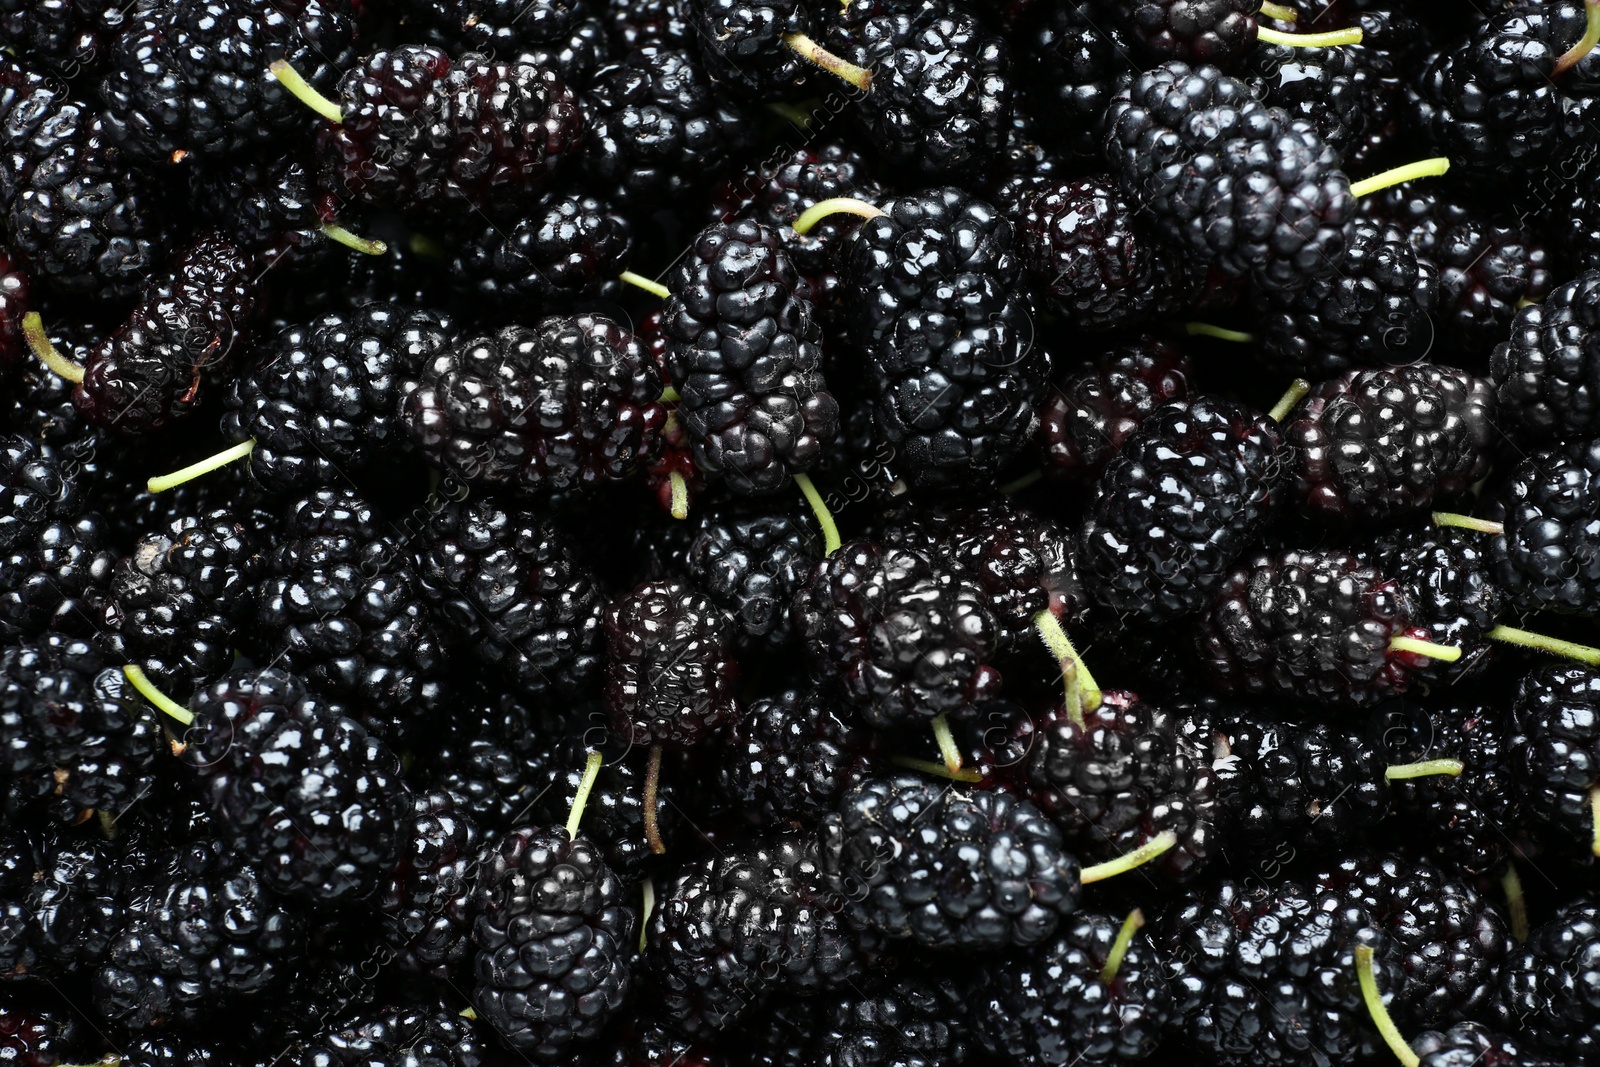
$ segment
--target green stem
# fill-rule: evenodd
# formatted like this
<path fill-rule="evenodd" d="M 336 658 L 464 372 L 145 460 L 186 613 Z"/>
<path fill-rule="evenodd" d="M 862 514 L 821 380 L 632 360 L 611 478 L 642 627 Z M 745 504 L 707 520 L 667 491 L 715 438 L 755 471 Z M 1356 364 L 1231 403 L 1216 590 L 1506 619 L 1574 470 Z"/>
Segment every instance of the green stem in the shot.
<path fill-rule="evenodd" d="M 147 482 L 147 490 L 153 494 L 164 492 L 250 455 L 256 446 L 256 440 L 251 438 L 196 463 L 164 475 L 150 478 Z"/>
<path fill-rule="evenodd" d="M 643 290 L 663 300 L 668 299 L 671 295 L 670 289 L 658 282 L 631 271 L 624 270 L 618 276 L 619 280 Z"/>
<path fill-rule="evenodd" d="M 1432 157 L 1400 166 L 1351 184 L 1350 190 L 1353 197 L 1360 198 L 1400 183 L 1422 177 L 1441 176 L 1449 171 L 1450 161 L 1445 157 Z"/>
<path fill-rule="evenodd" d="M 1463 653 L 1459 647 L 1449 646 L 1421 639 L 1398 635 L 1391 639 L 1388 647 L 1391 652 L 1400 652 L 1423 656 L 1444 662 L 1457 662 Z"/>
<path fill-rule="evenodd" d="M 1434 525 L 1442 527 L 1453 527 L 1496 535 L 1501 535 L 1505 531 L 1502 523 L 1457 513 L 1443 512 L 1432 512 L 1431 518 Z"/>
<path fill-rule="evenodd" d="M 862 91 L 870 90 L 873 77 L 872 72 L 850 63 L 826 50 L 805 34 L 791 33 L 782 38 L 783 44 L 800 56 L 821 69 L 833 74 Z"/>
<path fill-rule="evenodd" d="M 670 513 L 674 519 L 682 521 L 687 519 L 689 514 L 689 498 L 687 481 L 681 473 L 675 470 L 669 473 L 670 493 Z"/>
<path fill-rule="evenodd" d="M 1600 41 L 1600 0 L 1586 0 L 1586 28 L 1582 37 L 1557 60 L 1552 72 L 1552 76 L 1558 76 L 1583 60 Z"/>
<path fill-rule="evenodd" d="M 1387 1009 L 1377 988 L 1373 964 L 1373 948 L 1367 945 L 1358 945 L 1355 950 L 1355 961 L 1363 999 L 1377 1029 L 1390 1049 L 1405 1067 L 1419 1067 L 1421 1059 L 1402 1038 Z"/>
<path fill-rule="evenodd" d="M 940 714 L 932 720 L 932 729 L 937 745 L 945 766 L 953 776 L 962 769 L 963 761 L 959 748 L 954 738 L 946 714 Z"/>
<path fill-rule="evenodd" d="M 681 395 L 671 384 L 664 386 L 660 398 L 660 402 L 664 404 L 676 404 L 681 402 Z"/>
<path fill-rule="evenodd" d="M 1311 384 L 1305 379 L 1295 379 L 1283 395 L 1268 413 L 1268 417 L 1275 423 L 1280 423 L 1310 390 Z"/>
<path fill-rule="evenodd" d="M 663 750 L 660 744 L 652 745 L 648 759 L 644 793 L 644 810 L 643 815 L 645 835 L 653 854 L 664 854 L 666 849 L 659 832 L 657 816 L 657 802 Z"/>
<path fill-rule="evenodd" d="M 1125 873 L 1153 860 L 1176 845 L 1178 839 L 1175 832 L 1169 830 L 1163 832 L 1145 844 L 1115 859 L 1081 869 L 1079 883 L 1087 885 Z"/>
<path fill-rule="evenodd" d="M 821 528 L 824 538 L 825 556 L 830 555 L 840 547 L 842 542 L 834 519 L 824 500 L 807 474 L 801 473 L 794 475 L 795 481 L 811 508 Z"/>
<path fill-rule="evenodd" d="M 124 676 L 143 697 L 159 710 L 186 726 L 192 725 L 194 718 L 193 713 L 169 697 L 154 685 L 139 666 L 129 664 L 122 668 Z"/>
<path fill-rule="evenodd" d="M 1291 22 L 1296 22 L 1299 14 L 1293 9 L 1267 0 L 1263 0 L 1260 6 L 1259 13 L 1264 16 L 1278 21 Z"/>
<path fill-rule="evenodd" d="M 1307 34 L 1288 34 L 1265 27 L 1257 27 L 1257 38 L 1265 43 L 1291 47 L 1334 47 L 1360 44 L 1363 39 L 1363 31 L 1359 26 L 1339 30 Z"/>
<path fill-rule="evenodd" d="M 37 312 L 27 312 L 22 319 L 22 332 L 31 352 L 53 373 L 72 384 L 80 384 L 86 375 L 83 366 L 60 354 L 50 341 L 43 327 L 41 315 Z"/>
<path fill-rule="evenodd" d="M 277 80 L 294 96 L 316 113 L 333 123 L 342 123 L 343 119 L 342 112 L 338 105 L 311 86 L 295 68 L 284 59 L 279 59 L 270 64 L 268 69 Z"/>
<path fill-rule="evenodd" d="M 1076 676 L 1068 679 L 1067 713 L 1072 722 L 1081 728 L 1084 724 L 1083 712 L 1096 710 L 1101 704 L 1104 695 L 1086 665 L 1052 612 L 1046 609 L 1033 617 L 1034 628 L 1047 648 L 1063 668 L 1064 677 L 1067 673 L 1065 666 L 1070 663 Z M 1071 692 L 1074 685 L 1079 689 L 1078 699 L 1074 699 Z"/>
<path fill-rule="evenodd" d="M 1458 776 L 1464 771 L 1464 765 L 1461 761 L 1452 759 L 1436 759 L 1398 765 L 1389 765 L 1384 773 L 1387 780 L 1406 780 L 1439 775 Z"/>
<path fill-rule="evenodd" d="M 655 894 L 653 882 L 653 878 L 647 876 L 642 883 L 642 904 L 640 918 L 640 929 L 638 947 L 641 954 L 646 951 L 648 923 L 655 906 Z"/>
<path fill-rule="evenodd" d="M 1501 878 L 1501 883 L 1507 902 L 1512 936 L 1519 945 L 1525 943 L 1529 935 L 1530 928 L 1528 918 L 1526 900 L 1519 873 L 1513 860 L 1508 858 L 1506 869 Z"/>
<path fill-rule="evenodd" d="M 373 255 L 384 255 L 388 250 L 388 244 L 382 240 L 362 238 L 338 224 L 329 223 L 320 227 L 321 232 L 333 241 L 364 254 Z"/>
<path fill-rule="evenodd" d="M 796 218 L 793 224 L 793 230 L 804 236 L 821 220 L 833 214 L 842 213 L 852 214 L 869 219 L 884 215 L 885 212 L 868 202 L 852 197 L 836 197 L 819 201 Z"/>
<path fill-rule="evenodd" d="M 1145 925 L 1145 918 L 1141 909 L 1136 908 L 1129 913 L 1121 927 L 1099 975 L 1099 981 L 1104 985 L 1109 986 L 1115 978 L 1137 931 Z"/>
<path fill-rule="evenodd" d="M 983 774 L 974 768 L 965 768 L 953 772 L 943 763 L 902 755 L 895 755 L 888 758 L 891 764 L 952 780 L 968 783 L 977 783 L 983 780 Z"/>
<path fill-rule="evenodd" d="M 1208 323 L 1192 322 L 1184 322 L 1184 331 L 1191 336 L 1205 336 L 1231 342 L 1248 344 L 1255 342 L 1255 336 L 1248 332 L 1230 329 Z"/>
<path fill-rule="evenodd" d="M 1497 625 L 1485 634 L 1490 639 L 1546 652 L 1593 666 L 1600 666 L 1600 649 L 1567 641 L 1509 626 Z"/>
<path fill-rule="evenodd" d="M 1589 792 L 1589 799 L 1592 827 L 1591 850 L 1594 855 L 1600 856 L 1600 785 L 1592 786 Z"/>
<path fill-rule="evenodd" d="M 566 830 L 571 840 L 576 838 L 583 813 L 600 772 L 603 760 L 602 753 L 596 749 L 588 753 L 585 768 L 575 795 L 566 825 Z"/>

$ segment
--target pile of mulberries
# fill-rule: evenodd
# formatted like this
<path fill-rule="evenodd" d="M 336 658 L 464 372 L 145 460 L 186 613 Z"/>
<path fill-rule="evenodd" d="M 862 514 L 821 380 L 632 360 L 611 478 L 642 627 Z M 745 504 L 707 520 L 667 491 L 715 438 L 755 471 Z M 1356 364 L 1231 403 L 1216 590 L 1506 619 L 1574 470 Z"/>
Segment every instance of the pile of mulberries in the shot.
<path fill-rule="evenodd" d="M 1600 2 L 1041 0 L 0 0 L 0 1063 L 31 1067 L 1118 1067 L 1600 1067 L 1600 151 Z"/>

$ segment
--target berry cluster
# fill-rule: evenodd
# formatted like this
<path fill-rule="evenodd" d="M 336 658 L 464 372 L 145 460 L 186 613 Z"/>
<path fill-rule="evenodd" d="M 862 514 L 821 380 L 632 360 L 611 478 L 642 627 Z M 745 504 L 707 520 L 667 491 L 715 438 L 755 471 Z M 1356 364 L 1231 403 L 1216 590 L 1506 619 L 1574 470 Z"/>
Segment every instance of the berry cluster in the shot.
<path fill-rule="evenodd" d="M 1600 1067 L 1600 151 L 1600 1 L 849 0 L 0 0 L 0 1063 L 36 1067 L 1151 1067 Z"/>

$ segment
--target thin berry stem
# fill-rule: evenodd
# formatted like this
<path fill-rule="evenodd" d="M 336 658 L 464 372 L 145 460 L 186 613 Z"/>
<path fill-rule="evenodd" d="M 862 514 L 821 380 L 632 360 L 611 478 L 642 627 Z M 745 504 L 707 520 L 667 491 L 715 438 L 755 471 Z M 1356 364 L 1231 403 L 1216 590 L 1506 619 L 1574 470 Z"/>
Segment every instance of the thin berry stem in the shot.
<path fill-rule="evenodd" d="M 1083 707 L 1084 697 L 1076 664 L 1070 658 L 1059 662 L 1063 680 L 1064 692 L 1064 706 L 1067 710 L 1070 722 L 1080 730 L 1086 729 Z"/>
<path fill-rule="evenodd" d="M 1552 71 L 1552 76 L 1558 76 L 1579 63 L 1600 43 L 1600 0 L 1586 0 L 1586 29 L 1581 38 L 1566 52 L 1559 57 Z"/>
<path fill-rule="evenodd" d="M 1362 42 L 1364 34 L 1361 27 L 1352 27 L 1344 29 L 1319 33 L 1299 34 L 1288 34 L 1265 27 L 1257 27 L 1257 39 L 1265 43 L 1291 47 L 1333 47 L 1358 45 Z"/>
<path fill-rule="evenodd" d="M 1122 929 L 1117 930 L 1117 941 L 1110 942 L 1110 951 L 1106 956 L 1106 966 L 1102 966 L 1099 976 L 1102 985 L 1108 985 L 1117 980 L 1117 973 L 1122 967 L 1122 962 L 1128 953 L 1128 947 L 1133 944 L 1133 936 L 1144 927 L 1144 910 L 1136 908 L 1127 913 L 1129 917 L 1122 921 Z"/>
<path fill-rule="evenodd" d="M 1435 759 L 1388 766 L 1385 771 L 1385 779 L 1390 780 L 1408 780 L 1438 775 L 1459 776 L 1466 767 L 1461 761 L 1453 759 Z"/>
<path fill-rule="evenodd" d="M 72 384 L 81 384 L 85 375 L 84 367 L 60 354 L 50 341 L 43 327 L 41 315 L 37 312 L 28 312 L 23 316 L 22 331 L 31 352 L 53 373 Z"/>
<path fill-rule="evenodd" d="M 1537 302 L 1532 300 L 1525 296 L 1519 296 L 1514 306 L 1515 310 L 1519 312 L 1524 309 L 1531 307 L 1538 306 Z"/>
<path fill-rule="evenodd" d="M 1110 986 L 1120 969 L 1134 936 L 1145 924 L 1145 918 L 1141 909 L 1135 908 L 1126 917 L 1120 929 L 1099 975 L 1099 980 L 1102 985 Z"/>
<path fill-rule="evenodd" d="M 1525 943 L 1530 932 L 1525 895 L 1518 870 L 1513 860 L 1508 857 L 1505 871 L 1501 877 L 1501 885 L 1506 898 L 1512 936 L 1518 945 Z"/>
<path fill-rule="evenodd" d="M 1255 335 L 1248 332 L 1226 328 L 1209 323 L 1188 321 L 1183 324 L 1185 333 L 1190 336 L 1204 336 L 1231 342 L 1246 344 L 1252 343 L 1256 340 Z"/>
<path fill-rule="evenodd" d="M 1258 13 L 1273 20 L 1295 23 L 1298 19 L 1298 12 L 1286 6 L 1271 2 L 1271 0 L 1263 0 Z"/>
<path fill-rule="evenodd" d="M 1034 616 L 1033 624 L 1041 639 L 1063 669 L 1068 688 L 1066 709 L 1070 720 L 1081 728 L 1083 724 L 1083 712 L 1096 710 L 1101 704 L 1103 694 L 1086 665 L 1052 612 L 1047 609 Z M 1073 697 L 1072 688 L 1078 688 L 1077 698 Z M 1066 669 L 1070 663 L 1072 671 Z M 1070 672 L 1074 677 L 1066 677 Z"/>
<path fill-rule="evenodd" d="M 1389 651 L 1417 655 L 1444 662 L 1455 662 L 1460 659 L 1462 651 L 1459 647 L 1449 646 L 1421 639 L 1398 635 L 1390 639 Z"/>
<path fill-rule="evenodd" d="M 664 854 L 666 849 L 659 832 L 657 813 L 657 798 L 659 786 L 663 750 L 661 744 L 655 744 L 650 751 L 647 766 L 644 793 L 644 810 L 643 814 L 645 835 L 652 851 L 656 854 Z"/>
<path fill-rule="evenodd" d="M 122 668 L 124 676 L 145 699 L 159 710 L 186 726 L 192 725 L 194 718 L 193 713 L 173 700 L 153 684 L 140 666 L 129 664 Z"/>
<path fill-rule="evenodd" d="M 782 38 L 783 44 L 804 59 L 821 69 L 833 74 L 864 92 L 870 90 L 873 76 L 871 71 L 853 64 L 829 52 L 805 34 L 791 33 Z"/>
<path fill-rule="evenodd" d="M 946 714 L 940 714 L 933 719 L 931 724 L 934 737 L 945 766 L 953 776 L 963 768 L 963 759 L 959 748 L 954 738 Z"/>
<path fill-rule="evenodd" d="M 1275 423 L 1281 424 L 1283 420 L 1310 390 L 1311 386 L 1308 380 L 1301 378 L 1297 378 L 1292 382 L 1287 390 L 1268 413 L 1268 417 Z"/>
<path fill-rule="evenodd" d="M 642 901 L 640 917 L 639 952 L 643 955 L 647 946 L 647 937 L 648 923 L 655 906 L 655 894 L 653 882 L 653 878 L 648 876 L 642 880 Z"/>
<path fill-rule="evenodd" d="M 251 438 L 195 463 L 167 474 L 150 478 L 147 482 L 147 490 L 154 495 L 167 491 L 250 455 L 256 446 L 256 438 Z"/>
<path fill-rule="evenodd" d="M 1409 180 L 1424 177 L 1441 176 L 1449 171 L 1450 161 L 1445 157 L 1432 157 L 1400 166 L 1351 184 L 1350 190 L 1353 197 L 1360 198 Z"/>
<path fill-rule="evenodd" d="M 320 227 L 321 232 L 331 240 L 361 253 L 371 255 L 385 255 L 389 249 L 387 243 L 378 239 L 362 238 L 340 225 L 329 223 Z"/>
<path fill-rule="evenodd" d="M 269 65 L 269 71 L 290 93 L 312 110 L 329 121 L 337 124 L 343 121 L 342 111 L 336 103 L 325 96 L 307 82 L 299 72 L 285 59 L 279 59 Z"/>
<path fill-rule="evenodd" d="M 688 484 L 681 472 L 674 470 L 669 475 L 670 494 L 670 513 L 674 519 L 681 521 L 687 519 L 689 515 L 689 501 Z"/>
<path fill-rule="evenodd" d="M 1591 786 L 1588 797 L 1591 815 L 1592 830 L 1591 845 L 1591 850 L 1594 855 L 1600 856 L 1600 785 Z"/>
<path fill-rule="evenodd" d="M 819 222 L 830 215 L 842 213 L 852 214 L 868 219 L 883 216 L 885 212 L 868 202 L 852 197 L 835 197 L 819 201 L 796 218 L 792 226 L 797 233 L 805 235 Z"/>
<path fill-rule="evenodd" d="M 1373 948 L 1368 945 L 1360 945 L 1355 948 L 1355 963 L 1363 999 L 1375 1025 L 1387 1045 L 1405 1067 L 1419 1067 L 1421 1059 L 1403 1039 L 1387 1009 L 1377 988 L 1373 964 Z"/>
<path fill-rule="evenodd" d="M 1457 513 L 1443 512 L 1433 512 L 1430 517 L 1434 525 L 1442 527 L 1453 527 L 1496 535 L 1504 533 L 1503 523 Z"/>
<path fill-rule="evenodd" d="M 1490 639 L 1546 652 L 1593 666 L 1600 666 L 1600 649 L 1504 625 L 1497 625 L 1487 632 L 1486 636 Z"/>
<path fill-rule="evenodd" d="M 822 530 L 824 541 L 825 556 L 830 555 L 840 547 L 842 542 L 833 515 L 822 497 L 807 474 L 798 472 L 794 477 L 795 482 L 810 506 Z"/>
<path fill-rule="evenodd" d="M 977 783 L 983 780 L 983 774 L 972 767 L 951 771 L 944 763 L 902 755 L 894 755 L 888 760 L 891 764 L 952 780 L 968 783 Z"/>
<path fill-rule="evenodd" d="M 663 300 L 668 299 L 671 295 L 670 289 L 654 280 L 645 277 L 632 271 L 624 270 L 618 276 L 619 280 L 643 290 Z"/>
<path fill-rule="evenodd" d="M 575 795 L 566 825 L 566 830 L 571 840 L 576 838 L 583 813 L 600 772 L 603 760 L 602 753 L 596 749 L 588 752 L 585 768 Z"/>
<path fill-rule="evenodd" d="M 1175 832 L 1167 829 L 1143 845 L 1117 858 L 1082 869 L 1080 875 L 1080 884 L 1092 884 L 1131 871 L 1158 857 L 1176 845 L 1178 839 Z"/>

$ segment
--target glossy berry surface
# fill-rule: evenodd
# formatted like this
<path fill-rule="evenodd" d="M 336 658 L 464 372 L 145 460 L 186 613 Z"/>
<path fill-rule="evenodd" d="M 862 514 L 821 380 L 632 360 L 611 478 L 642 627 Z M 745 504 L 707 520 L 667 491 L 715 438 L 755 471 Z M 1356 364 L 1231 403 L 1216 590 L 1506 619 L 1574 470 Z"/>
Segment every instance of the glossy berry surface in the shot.
<path fill-rule="evenodd" d="M 203 774 L 209 802 L 218 820 L 242 846 L 255 849 L 262 858 L 262 876 L 269 888 L 308 900 L 326 902 L 361 898 L 373 892 L 384 867 L 392 861 L 402 841 L 404 819 L 410 805 L 400 780 L 399 761 L 386 746 L 357 723 L 334 712 L 309 693 L 299 678 L 278 669 L 231 672 L 199 694 L 194 701 L 195 729 L 188 732 L 183 759 Z M 307 778 L 321 786 L 315 790 L 306 789 Z"/>
<path fill-rule="evenodd" d="M 822 865 L 835 888 L 845 894 L 848 886 L 861 886 L 849 907 L 856 920 L 894 939 L 909 939 L 927 947 L 984 950 L 1030 945 L 1046 940 L 1076 907 L 1080 891 L 1077 861 L 1062 848 L 1061 834 L 1038 809 L 1005 794 L 947 788 L 910 775 L 864 781 L 845 794 L 837 810 L 822 823 Z"/>
<path fill-rule="evenodd" d="M 474 1004 L 512 1047 L 542 1058 L 554 1057 L 574 1043 L 594 1036 L 625 999 L 632 974 L 623 957 L 633 938 L 637 920 L 635 910 L 623 901 L 622 886 L 587 839 L 570 839 L 562 828 L 527 828 L 513 833 L 486 855 L 478 882 Z"/>
<path fill-rule="evenodd" d="M 972 716 L 976 703 L 1000 691 L 1000 673 L 987 663 L 997 638 L 994 620 L 978 590 L 915 550 L 883 546 L 865 540 L 848 542 L 817 566 L 795 597 L 794 609 L 815 677 L 839 690 L 868 724 L 881 727 L 900 722 L 925 721 L 939 715 Z"/>

